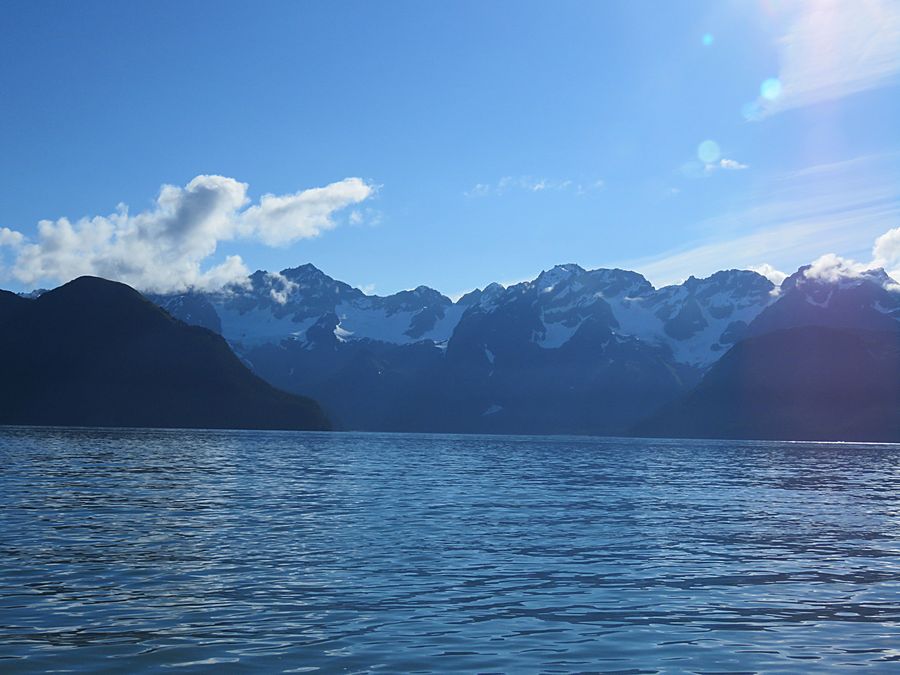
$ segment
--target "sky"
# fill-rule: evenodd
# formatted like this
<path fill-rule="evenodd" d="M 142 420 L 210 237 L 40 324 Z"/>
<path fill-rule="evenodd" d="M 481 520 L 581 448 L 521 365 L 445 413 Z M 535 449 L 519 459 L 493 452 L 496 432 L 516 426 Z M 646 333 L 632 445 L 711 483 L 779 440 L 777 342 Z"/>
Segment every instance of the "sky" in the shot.
<path fill-rule="evenodd" d="M 777 279 L 807 263 L 850 272 L 875 265 L 900 271 L 900 12 L 899 0 L 606 1 L 304 2 L 153 1 L 122 2 L 5 0 L 0 15 L 0 287 L 19 291 L 56 285 L 85 273 L 123 280 L 145 291 L 219 287 L 258 269 L 274 271 L 310 262 L 337 279 L 382 295 L 425 284 L 452 296 L 492 282 L 514 283 L 560 263 L 636 269 L 658 286 L 729 268 L 756 268 Z"/>

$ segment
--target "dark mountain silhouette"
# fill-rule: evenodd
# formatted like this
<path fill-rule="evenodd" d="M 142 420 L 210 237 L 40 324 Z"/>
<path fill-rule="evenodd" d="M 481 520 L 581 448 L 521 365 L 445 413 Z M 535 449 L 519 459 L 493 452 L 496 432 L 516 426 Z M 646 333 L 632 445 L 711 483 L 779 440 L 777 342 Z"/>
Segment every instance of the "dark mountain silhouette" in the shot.
<path fill-rule="evenodd" d="M 29 302 L 28 300 L 20 296 L 5 290 L 0 290 L 0 321 L 13 314 L 12 313 Z"/>
<path fill-rule="evenodd" d="M 316 401 L 277 390 L 250 372 L 237 358 L 222 337 L 206 329 L 181 323 L 126 285 L 92 277 L 82 277 L 31 300 L 0 291 L 0 424 L 296 429 L 328 429 L 328 422 Z"/>
<path fill-rule="evenodd" d="M 900 334 L 897 330 L 879 331 L 853 330 L 823 326 L 805 326 L 781 330 L 748 339 L 737 344 L 710 369 L 697 387 L 686 396 L 635 427 L 634 433 L 645 436 L 708 438 L 812 440 L 900 441 Z"/>

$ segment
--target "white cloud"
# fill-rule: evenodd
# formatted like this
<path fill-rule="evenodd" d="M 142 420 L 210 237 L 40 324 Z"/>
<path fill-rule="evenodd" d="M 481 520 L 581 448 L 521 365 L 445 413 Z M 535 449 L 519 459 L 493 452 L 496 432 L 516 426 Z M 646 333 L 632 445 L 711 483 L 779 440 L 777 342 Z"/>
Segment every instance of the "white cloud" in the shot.
<path fill-rule="evenodd" d="M 678 170 L 681 175 L 687 178 L 705 178 L 721 170 L 732 171 L 747 170 L 750 166 L 736 160 L 727 158 L 722 158 L 717 161 L 705 163 L 695 160 L 690 160 L 682 164 Z"/>
<path fill-rule="evenodd" d="M 503 176 L 495 183 L 478 183 L 462 194 L 467 197 L 478 197 L 499 196 L 514 191 L 522 191 L 535 193 L 542 192 L 562 192 L 571 190 L 580 195 L 602 190 L 605 185 L 603 180 L 594 180 L 586 182 L 580 182 L 569 179 L 558 179 L 536 178 L 529 176 Z"/>
<path fill-rule="evenodd" d="M 744 170 L 749 168 L 749 166 L 732 159 L 723 158 L 718 162 L 718 167 L 725 170 Z"/>
<path fill-rule="evenodd" d="M 788 6 L 788 27 L 779 41 L 780 69 L 780 92 L 770 98 L 760 96 L 756 103 L 757 117 L 838 98 L 895 83 L 900 75 L 900 4 L 894 0 L 801 0 Z"/>
<path fill-rule="evenodd" d="M 158 291 L 180 290 L 188 287 L 217 288 L 246 276 L 248 270 L 239 256 L 231 256 L 218 265 L 204 268 L 203 263 L 213 255 L 221 242 L 237 239 L 257 240 L 269 245 L 284 245 L 301 239 L 314 237 L 335 226 L 334 213 L 371 197 L 375 188 L 358 178 L 350 178 L 321 187 L 281 196 L 267 194 L 255 205 L 248 206 L 247 184 L 222 176 L 200 175 L 183 187 L 163 185 L 154 208 L 132 215 L 124 204 L 112 215 L 81 218 L 73 223 L 67 218 L 39 221 L 34 239 L 11 230 L 0 231 L 0 243 L 11 248 L 13 260 L 8 273 L 25 285 L 46 281 L 64 282 L 81 275 L 94 275 L 122 281 L 143 290 Z"/>
<path fill-rule="evenodd" d="M 819 279 L 832 282 L 847 278 L 851 279 L 861 277 L 874 270 L 884 269 L 895 282 L 900 280 L 900 227 L 892 229 L 878 237 L 875 241 L 872 251 L 872 261 L 865 263 L 830 253 L 821 256 L 812 263 L 810 267 L 804 274 L 807 278 Z M 890 285 L 891 290 L 900 290 L 900 285 L 895 283 Z"/>
<path fill-rule="evenodd" d="M 465 196 L 470 197 L 481 197 L 490 195 L 494 189 L 491 184 L 478 183 L 469 190 L 464 193 Z"/>
<path fill-rule="evenodd" d="M 284 305 L 292 294 L 300 285 L 278 272 L 270 272 L 268 275 L 271 284 L 270 293 L 270 297 L 279 304 Z"/>
<path fill-rule="evenodd" d="M 288 244 L 300 239 L 316 237 L 322 232 L 334 228 L 335 224 L 331 217 L 333 213 L 349 205 L 361 202 L 373 194 L 374 188 L 359 178 L 350 178 L 319 188 L 314 188 L 283 196 L 268 194 L 262 196 L 258 205 L 252 206 L 241 214 L 240 219 L 243 225 L 248 227 L 266 244 L 276 246 Z"/>
<path fill-rule="evenodd" d="M 873 248 L 873 252 L 874 264 L 879 267 L 883 267 L 895 280 L 900 281 L 900 226 L 890 230 L 877 239 Z"/>
<path fill-rule="evenodd" d="M 380 225 L 383 217 L 381 211 L 367 207 L 362 209 L 353 209 L 348 216 L 348 223 L 355 226 L 370 226 L 374 227 Z"/>
<path fill-rule="evenodd" d="M 760 264 L 761 265 L 750 267 L 750 269 L 765 277 L 776 286 L 780 286 L 783 281 L 787 278 L 787 274 L 777 269 L 773 266 L 767 263 Z"/>
<path fill-rule="evenodd" d="M 803 274 L 806 278 L 819 280 L 833 283 L 846 278 L 856 278 L 861 276 L 870 269 L 868 266 L 850 259 L 844 258 L 832 253 L 828 253 L 821 256 L 812 262 Z"/>
<path fill-rule="evenodd" d="M 24 241 L 24 236 L 18 232 L 2 226 L 0 229 L 0 246 L 16 247 Z"/>

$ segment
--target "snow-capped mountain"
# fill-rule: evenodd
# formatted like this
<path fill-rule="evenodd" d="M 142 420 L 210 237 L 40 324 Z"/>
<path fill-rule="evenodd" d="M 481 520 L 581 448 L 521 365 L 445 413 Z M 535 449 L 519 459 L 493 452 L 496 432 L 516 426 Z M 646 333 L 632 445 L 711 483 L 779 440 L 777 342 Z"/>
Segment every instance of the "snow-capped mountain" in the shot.
<path fill-rule="evenodd" d="M 747 337 L 803 325 L 900 330 L 900 295 L 891 279 L 880 270 L 830 281 L 812 277 L 805 267 L 777 287 L 754 271 L 731 270 L 657 289 L 638 273 L 617 269 L 586 270 L 571 263 L 544 271 L 533 280 L 506 287 L 494 283 L 454 301 L 425 286 L 384 297 L 366 294 L 307 265 L 276 273 L 256 272 L 244 283 L 214 294 L 190 293 L 152 298 L 176 317 L 220 332 L 256 373 L 279 388 L 317 398 L 336 423 L 344 428 L 437 431 L 625 433 L 637 421 L 689 391 L 731 346 Z"/>
<path fill-rule="evenodd" d="M 246 285 L 233 285 L 214 295 L 193 293 L 153 297 L 159 304 L 182 320 L 204 326 L 220 332 L 233 344 L 243 349 L 262 344 L 277 344 L 284 340 L 311 341 L 309 331 L 318 332 L 327 325 L 337 340 L 372 340 L 395 344 L 407 344 L 418 341 L 446 342 L 466 307 L 425 286 L 386 297 L 367 295 L 343 282 L 332 279 L 310 264 L 273 273 L 258 271 L 249 277 Z"/>
<path fill-rule="evenodd" d="M 338 342 L 369 340 L 400 346 L 423 341 L 444 347 L 466 314 L 488 314 L 500 317 L 513 306 L 529 314 L 526 330 L 520 337 L 544 349 L 557 349 L 573 338 L 586 321 L 602 322 L 620 339 L 632 338 L 669 349 L 678 363 L 706 367 L 745 332 L 747 325 L 776 299 L 774 286 L 766 278 L 753 272 L 734 270 L 718 273 L 706 279 L 689 278 L 684 284 L 656 289 L 638 273 L 615 269 L 584 270 L 576 264 L 560 265 L 541 273 L 536 279 L 505 288 L 497 283 L 465 295 L 456 302 L 425 286 L 384 297 L 367 295 L 308 264 L 274 273 L 259 271 L 250 276 L 245 286 L 236 285 L 214 294 L 191 293 L 154 297 L 155 301 L 180 319 L 218 331 L 240 350 L 290 340 L 308 344 L 328 330 Z"/>
<path fill-rule="evenodd" d="M 706 279 L 689 278 L 684 284 L 656 289 L 640 274 L 618 269 L 602 269 L 587 271 L 575 264 L 559 265 L 542 273 L 534 280 L 503 289 L 490 289 L 471 306 L 470 313 L 503 314 L 510 307 L 519 305 L 530 318 L 528 339 L 544 349 L 557 349 L 571 340 L 586 323 L 603 324 L 618 339 L 633 339 L 670 350 L 675 361 L 686 365 L 704 367 L 713 362 L 745 332 L 749 323 L 776 299 L 775 286 L 756 272 L 733 270 L 720 272 Z"/>

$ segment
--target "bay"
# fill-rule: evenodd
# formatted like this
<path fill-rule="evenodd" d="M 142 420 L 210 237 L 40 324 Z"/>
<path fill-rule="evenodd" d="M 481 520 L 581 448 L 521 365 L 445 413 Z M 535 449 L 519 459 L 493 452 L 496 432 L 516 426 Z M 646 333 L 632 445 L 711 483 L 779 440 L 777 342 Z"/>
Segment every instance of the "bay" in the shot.
<path fill-rule="evenodd" d="M 17 428 L 0 428 L 0 671 L 207 672 L 794 672 L 866 665 L 873 672 L 900 669 L 900 445 L 391 434 Z"/>

